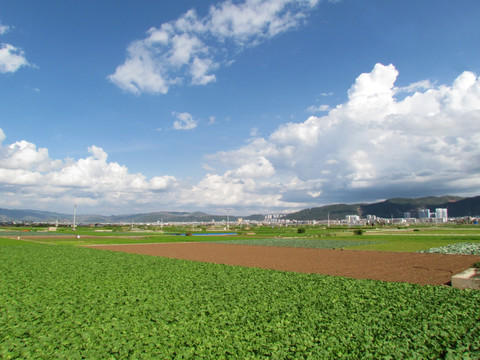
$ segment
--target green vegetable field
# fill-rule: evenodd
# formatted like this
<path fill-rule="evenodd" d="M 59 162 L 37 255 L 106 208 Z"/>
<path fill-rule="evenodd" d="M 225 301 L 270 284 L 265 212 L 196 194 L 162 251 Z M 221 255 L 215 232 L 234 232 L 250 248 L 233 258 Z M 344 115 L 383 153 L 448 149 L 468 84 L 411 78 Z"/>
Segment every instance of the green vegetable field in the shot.
<path fill-rule="evenodd" d="M 421 359 L 480 359 L 480 292 L 442 287 L 361 280 L 193 262 L 60 245 L 49 245 L 0 239 L 0 359 L 82 359 L 120 359 L 124 358 L 189 359 L 205 358 L 278 359 L 398 359 L 402 358 Z"/>
<path fill-rule="evenodd" d="M 272 238 L 274 239 L 258 239 L 236 240 L 215 240 L 216 243 L 236 244 L 245 245 L 272 246 L 283 247 L 299 247 L 306 248 L 329 249 L 333 249 L 344 248 L 369 244 L 375 244 L 379 242 L 373 241 L 333 240 L 315 239 L 298 239 L 294 238 L 286 239 Z"/>

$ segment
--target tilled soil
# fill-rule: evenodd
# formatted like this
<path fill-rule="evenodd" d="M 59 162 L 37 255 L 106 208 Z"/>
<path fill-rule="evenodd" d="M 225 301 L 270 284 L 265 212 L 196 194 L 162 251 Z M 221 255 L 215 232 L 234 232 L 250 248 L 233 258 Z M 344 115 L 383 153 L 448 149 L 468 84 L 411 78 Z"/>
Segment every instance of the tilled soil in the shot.
<path fill-rule="evenodd" d="M 417 253 L 344 250 L 316 249 L 242 245 L 197 242 L 192 243 L 133 244 L 127 245 L 108 245 L 88 246 L 93 248 L 196 261 L 250 267 L 307 273 L 313 273 L 362 279 L 370 279 L 394 282 L 405 282 L 423 285 L 438 285 L 449 284 L 452 276 L 470 267 L 475 262 L 480 261 L 480 256 L 466 255 L 425 254 Z"/>

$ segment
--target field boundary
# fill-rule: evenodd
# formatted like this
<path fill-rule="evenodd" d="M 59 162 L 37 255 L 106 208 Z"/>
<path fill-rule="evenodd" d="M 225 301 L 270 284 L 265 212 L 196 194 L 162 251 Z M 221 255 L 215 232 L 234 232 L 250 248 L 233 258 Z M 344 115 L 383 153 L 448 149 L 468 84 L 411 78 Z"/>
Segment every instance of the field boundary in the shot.
<path fill-rule="evenodd" d="M 50 242 L 45 242 L 36 240 L 28 239 L 20 237 L 14 237 L 6 236 L 8 237 L 3 237 L 12 240 L 27 242 L 34 243 L 42 244 L 47 245 L 57 245 L 57 244 Z"/>
<path fill-rule="evenodd" d="M 351 250 L 298 248 L 250 245 L 244 245 L 213 243 L 191 242 L 189 243 L 171 243 L 85 246 L 91 248 L 179 259 L 239 266 L 306 273 L 313 273 L 362 279 L 368 279 L 393 282 L 401 282 L 414 283 L 422 285 L 449 285 L 452 276 L 468 268 L 475 262 L 480 261 L 480 256 L 474 255 L 454 255 Z"/>

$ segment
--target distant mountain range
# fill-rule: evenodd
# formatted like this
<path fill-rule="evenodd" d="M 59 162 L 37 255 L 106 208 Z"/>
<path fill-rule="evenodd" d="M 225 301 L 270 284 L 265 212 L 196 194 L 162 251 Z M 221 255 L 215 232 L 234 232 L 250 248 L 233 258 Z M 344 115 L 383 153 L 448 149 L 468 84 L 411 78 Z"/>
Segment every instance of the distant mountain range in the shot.
<path fill-rule="evenodd" d="M 337 204 L 307 209 L 285 215 L 284 219 L 295 220 L 308 220 L 345 219 L 345 215 L 358 215 L 364 217 L 369 214 L 384 218 L 396 218 L 403 217 L 405 212 L 410 212 L 412 217 L 416 217 L 418 209 L 429 209 L 433 212 L 437 208 L 447 208 L 449 217 L 480 216 L 480 196 L 473 197 L 443 196 L 441 197 L 404 198 L 394 198 L 384 201 L 375 203 L 345 204 Z M 119 223 L 196 222 L 223 221 L 227 220 L 227 215 L 212 215 L 201 212 L 171 212 L 164 211 L 151 213 L 107 216 L 94 214 L 77 214 L 76 223 Z M 73 214 L 65 214 L 53 212 L 34 210 L 26 210 L 4 209 L 0 208 L 0 222 L 31 222 L 68 223 L 73 221 Z M 257 214 L 243 217 L 244 220 L 253 220 L 260 221 L 264 220 L 264 215 Z M 230 215 L 228 220 L 235 222 L 239 217 Z"/>
<path fill-rule="evenodd" d="M 201 212 L 171 212 L 164 211 L 160 212 L 134 214 L 120 215 L 112 215 L 108 216 L 95 214 L 76 214 L 76 224 L 108 223 L 112 224 L 123 223 L 140 223 L 197 222 L 209 222 L 213 220 L 218 222 L 227 220 L 227 215 L 212 215 Z M 36 222 L 55 223 L 57 220 L 59 224 L 69 223 L 73 223 L 73 214 L 68 214 L 44 211 L 32 210 L 17 210 L 0 208 L 0 222 Z M 264 220 L 264 215 L 251 215 L 243 218 L 246 220 L 255 220 L 259 221 Z M 229 220 L 233 222 L 237 221 L 238 217 L 230 215 Z"/>

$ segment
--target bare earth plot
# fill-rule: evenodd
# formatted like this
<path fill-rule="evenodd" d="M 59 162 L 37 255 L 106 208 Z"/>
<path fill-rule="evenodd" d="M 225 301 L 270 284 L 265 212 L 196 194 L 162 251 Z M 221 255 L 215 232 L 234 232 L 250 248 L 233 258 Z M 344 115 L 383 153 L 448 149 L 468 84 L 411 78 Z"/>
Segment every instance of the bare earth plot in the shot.
<path fill-rule="evenodd" d="M 475 262 L 480 261 L 480 256 L 467 255 L 423 254 L 417 253 L 344 250 L 336 250 L 295 248 L 206 243 L 164 243 L 156 244 L 105 245 L 87 246 L 93 248 L 196 261 L 222 264 L 307 273 L 316 273 L 335 276 L 341 276 L 362 279 L 370 279 L 394 282 L 405 282 L 423 285 L 440 285 L 449 283 L 452 275 L 456 274 L 470 267 Z"/>

